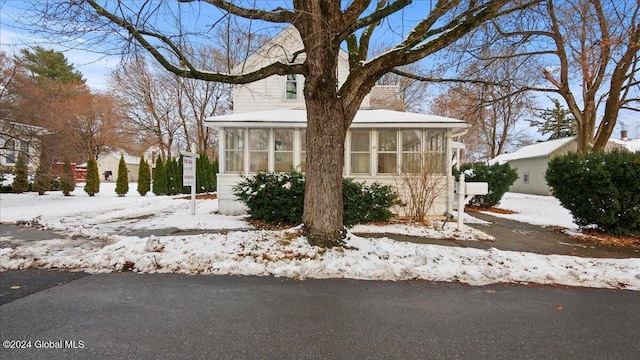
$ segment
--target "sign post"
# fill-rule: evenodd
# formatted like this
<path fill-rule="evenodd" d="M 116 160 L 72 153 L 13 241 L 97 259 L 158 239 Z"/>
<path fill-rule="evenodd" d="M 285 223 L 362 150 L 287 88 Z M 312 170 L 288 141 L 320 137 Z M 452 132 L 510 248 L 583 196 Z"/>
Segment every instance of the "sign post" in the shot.
<path fill-rule="evenodd" d="M 189 152 L 182 152 L 183 160 L 183 177 L 182 181 L 184 186 L 190 186 L 191 190 L 191 215 L 195 215 L 195 209 L 196 187 L 196 160 L 199 155 L 195 153 Z"/>

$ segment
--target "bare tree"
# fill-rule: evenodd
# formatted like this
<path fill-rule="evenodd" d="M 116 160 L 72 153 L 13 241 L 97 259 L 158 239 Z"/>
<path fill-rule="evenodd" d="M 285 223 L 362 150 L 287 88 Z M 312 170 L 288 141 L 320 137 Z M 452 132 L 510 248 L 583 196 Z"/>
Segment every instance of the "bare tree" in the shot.
<path fill-rule="evenodd" d="M 493 60 L 498 61 L 507 57 L 520 59 L 522 66 L 538 76 L 536 82 L 524 84 L 522 88 L 541 92 L 557 94 L 563 98 L 577 122 L 579 151 L 602 151 L 611 135 L 621 110 L 640 111 L 640 92 L 638 54 L 640 50 L 640 3 L 636 0 L 571 0 L 565 1 L 547 0 L 525 17 L 504 18 L 499 22 L 494 23 L 488 36 L 493 36 L 492 47 Z"/>
<path fill-rule="evenodd" d="M 289 8 L 263 9 L 258 6 L 268 6 L 268 2 L 239 3 L 220 0 L 211 0 L 180 6 L 178 12 L 171 5 L 154 2 L 136 2 L 120 1 L 103 5 L 96 0 L 88 0 L 81 2 L 67 2 L 46 8 L 45 17 L 39 24 L 50 32 L 57 29 L 89 31 L 95 29 L 121 35 L 129 48 L 138 45 L 153 56 L 168 71 L 183 77 L 234 84 L 250 83 L 273 75 L 300 74 L 304 76 L 304 95 L 307 112 L 307 177 L 303 220 L 307 237 L 312 244 L 331 246 L 340 243 L 344 233 L 342 221 L 342 174 L 345 135 L 363 99 L 382 76 L 396 68 L 413 63 L 442 50 L 487 21 L 526 6 L 529 1 L 487 0 L 440 0 L 432 3 L 418 2 L 414 4 L 409 0 L 386 1 L 354 0 L 346 2 L 335 0 L 293 0 Z M 244 73 L 209 72 L 199 69 L 184 50 L 185 36 L 210 33 L 211 25 L 231 16 L 274 24 L 293 25 L 301 35 L 305 60 L 290 62 L 281 60 L 253 71 Z M 406 21 L 407 30 L 390 50 L 375 57 L 369 58 L 369 47 L 373 31 L 385 20 L 400 22 L 404 20 L 402 15 L 411 12 L 414 22 Z M 167 20 L 159 17 L 169 13 L 177 20 L 184 12 L 195 12 L 208 19 L 204 29 L 186 31 L 179 21 L 174 21 L 176 33 L 172 33 Z M 349 51 L 350 72 L 344 84 L 338 81 L 337 68 L 340 48 L 346 41 Z"/>

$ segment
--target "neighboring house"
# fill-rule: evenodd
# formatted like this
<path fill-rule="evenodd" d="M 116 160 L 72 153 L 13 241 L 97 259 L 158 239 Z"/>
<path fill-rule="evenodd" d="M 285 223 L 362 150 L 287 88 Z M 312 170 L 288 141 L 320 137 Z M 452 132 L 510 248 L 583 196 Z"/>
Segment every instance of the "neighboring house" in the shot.
<path fill-rule="evenodd" d="M 121 155 L 123 155 L 128 173 L 128 180 L 131 182 L 136 182 L 139 170 L 140 157 L 133 156 L 117 152 L 114 152 L 109 154 L 100 156 L 97 161 L 98 168 L 98 172 L 102 180 L 109 181 L 117 181 L 118 169 Z"/>
<path fill-rule="evenodd" d="M 573 137 L 563 138 L 534 144 L 524 147 L 515 152 L 507 154 L 502 154 L 489 161 L 490 164 L 501 163 L 499 164 L 507 163 L 517 171 L 518 178 L 508 190 L 512 192 L 540 195 L 552 195 L 552 188 L 546 183 L 545 174 L 548 166 L 548 162 L 554 157 L 577 151 L 577 137 Z M 640 150 L 640 139 L 626 139 L 626 131 L 621 139 L 611 139 L 607 145 L 606 150 L 620 149 L 635 152 Z"/>
<path fill-rule="evenodd" d="M 26 156 L 29 171 L 34 172 L 38 165 L 38 158 L 40 149 L 41 137 L 49 133 L 47 130 L 41 127 L 24 124 L 7 120 L 8 119 L 0 119 L 0 170 L 12 170 L 16 163 L 18 155 L 21 153 Z"/>
<path fill-rule="evenodd" d="M 234 86 L 233 114 L 211 117 L 205 120 L 206 125 L 217 130 L 219 135 L 219 155 L 220 169 L 217 176 L 219 207 L 219 213 L 229 215 L 246 213 L 246 208 L 232 195 L 232 187 L 240 181 L 241 177 L 260 171 L 289 171 L 294 168 L 305 171 L 306 147 L 306 110 L 302 91 L 304 80 L 300 74 L 270 77 L 250 84 Z M 452 157 L 452 140 L 467 128 L 467 123 L 461 120 L 422 114 L 397 111 L 402 108 L 397 88 L 392 92 L 392 87 L 384 86 L 373 90 L 364 100 L 346 136 L 344 176 L 351 177 L 358 181 L 376 182 L 398 186 L 399 176 L 398 169 L 409 166 L 422 156 L 426 155 L 438 161 L 440 165 L 436 175 L 447 185 L 438 198 L 429 215 L 442 216 L 453 207 L 454 181 L 451 173 Z M 246 73 L 279 60 L 291 61 L 293 54 L 303 48 L 299 35 L 293 27 L 289 27 L 275 37 L 233 71 Z M 341 50 L 338 68 L 338 79 L 345 82 L 349 70 L 347 54 Z M 297 56 L 295 62 L 304 61 L 303 53 Z M 392 109 L 379 109 L 384 106 Z M 401 209 L 395 209 L 402 215 Z"/>

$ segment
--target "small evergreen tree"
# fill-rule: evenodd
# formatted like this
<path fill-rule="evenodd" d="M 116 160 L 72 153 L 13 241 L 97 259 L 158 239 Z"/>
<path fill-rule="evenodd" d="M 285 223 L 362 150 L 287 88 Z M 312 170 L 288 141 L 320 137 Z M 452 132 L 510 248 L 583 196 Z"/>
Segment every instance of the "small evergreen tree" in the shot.
<path fill-rule="evenodd" d="M 176 172 L 176 168 L 174 167 L 174 163 L 172 159 L 168 158 L 165 164 L 165 168 L 167 192 L 165 192 L 169 195 L 173 195 L 176 194 L 176 186 L 175 182 Z"/>
<path fill-rule="evenodd" d="M 142 156 L 140 162 L 139 167 L 138 178 L 138 182 L 137 191 L 141 196 L 145 196 L 150 190 L 151 177 L 150 166 Z"/>
<path fill-rule="evenodd" d="M 157 156 L 155 170 L 153 174 L 153 183 L 152 190 L 155 195 L 167 195 L 167 177 L 164 164 L 160 156 Z"/>
<path fill-rule="evenodd" d="M 125 196 L 129 189 L 128 180 L 128 172 L 124 158 L 122 154 L 118 166 L 118 176 L 117 176 L 115 192 L 121 197 Z"/>
<path fill-rule="evenodd" d="M 70 196 L 70 192 L 75 189 L 75 180 L 71 166 L 70 162 L 66 159 L 63 164 L 62 172 L 62 176 L 60 178 L 60 190 L 63 192 L 64 196 Z"/>
<path fill-rule="evenodd" d="M 86 182 L 84 190 L 89 196 L 93 196 L 99 192 L 100 184 L 100 180 L 98 170 L 97 161 L 92 155 L 87 162 L 87 173 Z"/>
<path fill-rule="evenodd" d="M 577 122 L 575 118 L 568 109 L 564 108 L 558 99 L 548 98 L 553 102 L 554 107 L 550 109 L 545 109 L 536 115 L 543 120 L 529 120 L 532 127 L 537 127 L 539 132 L 543 135 L 551 134 L 548 140 L 558 139 L 577 135 Z"/>
<path fill-rule="evenodd" d="M 36 170 L 34 182 L 34 191 L 38 192 L 39 195 L 42 195 L 51 188 L 51 166 L 50 161 L 48 157 L 48 152 L 42 146 L 41 149 L 39 159 L 39 164 Z"/>
<path fill-rule="evenodd" d="M 29 190 L 28 174 L 28 170 L 27 161 L 23 153 L 19 153 L 16 161 L 15 168 L 15 176 L 12 188 L 13 193 L 21 193 L 25 192 Z"/>

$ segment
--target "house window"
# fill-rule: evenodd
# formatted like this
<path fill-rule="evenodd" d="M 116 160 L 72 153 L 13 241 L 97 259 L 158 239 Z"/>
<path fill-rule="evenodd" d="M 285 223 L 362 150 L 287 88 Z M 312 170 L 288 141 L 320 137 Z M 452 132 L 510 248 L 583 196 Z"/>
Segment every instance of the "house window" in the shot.
<path fill-rule="evenodd" d="M 527 172 L 523 173 L 523 182 L 526 184 L 530 183 L 529 182 L 529 174 L 530 173 Z"/>
<path fill-rule="evenodd" d="M 306 129 L 301 129 L 300 132 L 300 171 L 302 172 L 306 172 L 306 157 L 307 153 L 306 148 L 307 150 L 306 143 Z"/>
<path fill-rule="evenodd" d="M 370 131 L 363 129 L 353 129 L 351 132 L 351 173 L 359 173 L 361 174 L 370 173 Z"/>
<path fill-rule="evenodd" d="M 29 158 L 30 154 L 30 147 L 29 142 L 25 141 L 21 141 L 20 145 L 20 149 L 21 153 L 26 157 L 24 158 Z"/>
<path fill-rule="evenodd" d="M 295 74 L 290 74 L 286 75 L 286 97 L 284 97 L 288 100 L 297 100 L 298 98 L 298 86 L 297 75 Z"/>
<path fill-rule="evenodd" d="M 282 172 L 287 172 L 293 170 L 293 139 L 294 133 L 293 129 L 275 129 L 274 132 L 275 167 L 275 171 Z"/>
<path fill-rule="evenodd" d="M 249 129 L 249 137 L 250 151 L 249 158 L 250 164 L 249 171 L 253 172 L 264 171 L 268 170 L 269 137 L 269 129 Z"/>
<path fill-rule="evenodd" d="M 422 131 L 418 129 L 413 129 L 409 130 L 401 130 L 402 162 L 402 173 L 417 173 L 421 171 L 422 166 Z"/>
<path fill-rule="evenodd" d="M 398 153 L 397 138 L 398 130 L 378 130 L 378 173 L 391 174 L 397 173 L 397 155 Z"/>
<path fill-rule="evenodd" d="M 424 170 L 430 173 L 444 173 L 446 168 L 445 141 L 446 137 L 444 132 L 437 132 L 431 131 L 426 133 L 425 154 L 424 158 L 422 160 L 422 165 Z"/>
<path fill-rule="evenodd" d="M 16 151 L 15 141 L 11 139 L 5 141 L 4 147 L 5 153 L 5 163 L 8 164 L 15 164 L 16 162 Z"/>
<path fill-rule="evenodd" d="M 240 172 L 244 171 L 244 129 L 225 129 L 225 171 L 230 172 Z"/>

